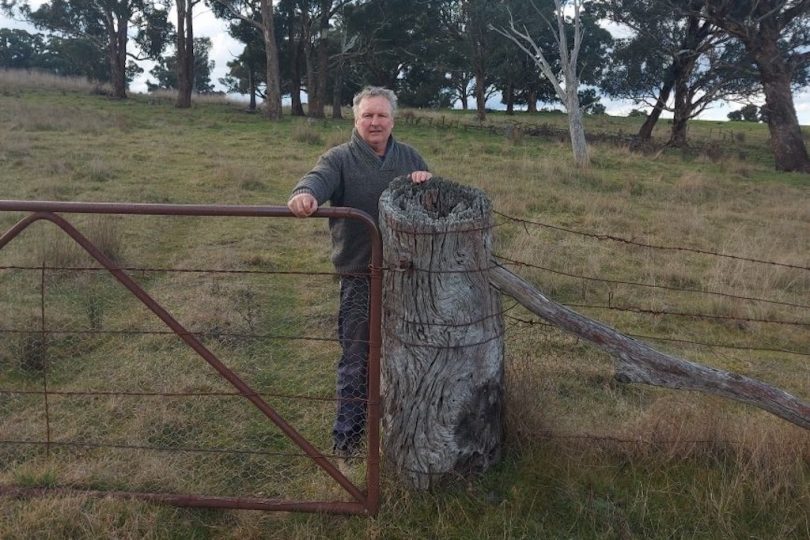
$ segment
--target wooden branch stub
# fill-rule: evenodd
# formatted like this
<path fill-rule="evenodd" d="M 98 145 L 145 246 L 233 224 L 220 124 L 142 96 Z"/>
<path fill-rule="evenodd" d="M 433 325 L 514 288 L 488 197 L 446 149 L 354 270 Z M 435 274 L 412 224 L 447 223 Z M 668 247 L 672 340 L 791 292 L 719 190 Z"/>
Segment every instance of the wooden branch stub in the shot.
<path fill-rule="evenodd" d="M 382 367 L 384 450 L 387 461 L 413 487 L 426 490 L 450 473 L 483 470 L 499 459 L 502 444 L 503 334 L 500 295 L 489 284 L 492 220 L 490 203 L 481 191 L 436 178 L 418 186 L 405 178 L 395 180 L 380 198 L 380 227 L 383 239 L 385 267 L 383 290 L 383 343 L 384 357 Z"/>

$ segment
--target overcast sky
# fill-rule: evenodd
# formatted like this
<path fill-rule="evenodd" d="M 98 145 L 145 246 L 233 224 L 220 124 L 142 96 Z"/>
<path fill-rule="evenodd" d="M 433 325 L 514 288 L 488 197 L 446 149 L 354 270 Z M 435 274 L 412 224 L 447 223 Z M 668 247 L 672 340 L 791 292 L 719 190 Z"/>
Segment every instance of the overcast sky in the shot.
<path fill-rule="evenodd" d="M 213 16 L 209 9 L 202 4 L 198 4 L 195 9 L 194 24 L 195 37 L 211 37 L 212 47 L 209 57 L 216 63 L 210 79 L 217 89 L 221 89 L 218 80 L 226 75 L 227 69 L 226 63 L 242 53 L 244 45 L 229 36 L 224 23 Z M 803 125 L 810 125 L 810 88 L 793 95 L 799 121 Z M 739 109 L 741 104 L 714 104 L 698 118 L 709 120 L 727 120 L 727 115 L 731 110 Z M 615 101 L 602 98 L 609 115 L 625 115 L 633 108 L 638 106 L 629 102 Z M 141 66 L 145 69 L 145 73 L 135 80 L 130 88 L 136 92 L 146 92 L 146 81 L 149 77 L 148 73 L 154 63 L 142 62 Z M 0 14 L 0 27 L 26 29 L 32 32 L 37 31 L 26 24 Z M 498 98 L 487 104 L 492 108 L 502 108 Z M 175 22 L 175 11 L 171 10 L 171 19 Z M 32 4 L 39 4 L 36 0 Z M 561 107 L 557 104 L 552 106 Z"/>

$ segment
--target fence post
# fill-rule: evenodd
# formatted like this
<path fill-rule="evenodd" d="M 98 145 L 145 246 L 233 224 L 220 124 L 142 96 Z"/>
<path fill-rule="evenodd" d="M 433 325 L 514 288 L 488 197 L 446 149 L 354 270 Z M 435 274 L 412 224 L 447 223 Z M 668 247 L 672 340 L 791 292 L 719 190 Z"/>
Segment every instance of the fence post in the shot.
<path fill-rule="evenodd" d="M 380 222 L 386 271 L 384 280 L 383 339 L 384 453 L 389 465 L 414 488 L 427 489 L 449 473 L 466 473 L 484 470 L 499 459 L 502 447 L 503 331 L 500 296 L 489 284 L 493 222 L 490 203 L 482 191 L 435 178 L 419 186 L 404 178 L 395 180 L 380 199 Z"/>

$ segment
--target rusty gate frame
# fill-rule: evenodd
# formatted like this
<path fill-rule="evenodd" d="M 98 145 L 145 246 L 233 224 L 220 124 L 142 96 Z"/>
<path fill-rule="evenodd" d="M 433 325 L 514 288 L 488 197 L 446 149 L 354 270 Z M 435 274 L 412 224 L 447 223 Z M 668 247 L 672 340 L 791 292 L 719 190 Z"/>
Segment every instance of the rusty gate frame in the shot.
<path fill-rule="evenodd" d="M 366 492 L 361 491 L 324 455 L 291 426 L 265 401 L 159 304 L 124 271 L 58 213 L 85 214 L 216 217 L 294 217 L 288 207 L 272 206 L 122 203 L 96 203 L 0 200 L 0 212 L 32 212 L 0 236 L 0 250 L 32 223 L 42 220 L 50 221 L 65 232 L 201 357 L 269 419 L 312 460 L 350 494 L 354 501 L 289 501 L 273 499 L 116 491 L 85 490 L 78 488 L 35 488 L 0 485 L 0 496 L 35 496 L 55 493 L 132 498 L 181 506 L 215 508 L 338 513 L 376 515 L 379 508 L 380 481 L 380 348 L 382 245 L 379 231 L 372 217 L 360 210 L 345 207 L 319 208 L 311 217 L 352 219 L 361 221 L 370 233 L 372 250 L 370 273 L 369 333 L 367 420 L 368 451 L 367 456 Z"/>

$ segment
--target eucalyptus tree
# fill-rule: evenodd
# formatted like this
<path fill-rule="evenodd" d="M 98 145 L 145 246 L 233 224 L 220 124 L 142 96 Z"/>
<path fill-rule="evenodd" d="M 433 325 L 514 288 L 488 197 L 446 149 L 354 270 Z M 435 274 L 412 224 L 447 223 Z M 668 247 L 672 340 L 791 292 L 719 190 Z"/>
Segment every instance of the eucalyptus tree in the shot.
<path fill-rule="evenodd" d="M 513 42 L 532 59 L 537 70 L 552 86 L 557 97 L 568 113 L 569 131 L 575 163 L 581 167 L 589 166 L 590 161 L 582 118 L 582 111 L 579 99 L 581 73 L 588 73 L 591 78 L 600 72 L 600 66 L 596 61 L 603 56 L 610 39 L 607 32 L 598 28 L 594 14 L 588 11 L 588 5 L 582 0 L 553 0 L 553 4 L 547 3 L 539 5 L 530 0 L 531 9 L 519 12 L 510 11 L 508 26 L 491 26 L 499 33 Z M 547 30 L 542 33 L 533 32 L 527 22 L 532 20 L 544 22 Z M 587 58 L 591 60 L 588 69 L 583 69 L 583 61 Z M 544 36 L 552 36 L 553 45 L 543 41 Z M 592 54 L 582 54 L 585 47 L 592 48 Z"/>
<path fill-rule="evenodd" d="M 810 161 L 798 121 L 793 100 L 792 85 L 799 81 L 806 82 L 810 65 L 810 0 L 705 0 L 700 13 L 710 22 L 718 26 L 742 43 L 756 66 L 765 99 L 765 114 L 770 134 L 771 145 L 777 170 L 810 172 Z"/>
<path fill-rule="evenodd" d="M 177 30 L 175 38 L 175 68 L 177 83 L 176 87 L 178 92 L 176 103 L 177 108 L 187 108 L 191 106 L 191 96 L 195 88 L 195 82 L 197 78 L 195 74 L 195 68 L 198 64 L 198 55 L 195 49 L 197 42 L 194 37 L 193 24 L 193 9 L 201 0 L 175 0 L 177 23 Z"/>
<path fill-rule="evenodd" d="M 193 77 L 191 83 L 191 88 L 193 92 L 201 93 L 212 92 L 214 88 L 210 80 L 211 72 L 215 63 L 209 59 L 209 52 L 212 46 L 211 39 L 207 37 L 194 38 L 194 58 Z M 150 74 L 155 78 L 157 82 L 147 81 L 147 86 L 150 91 L 159 89 L 172 90 L 179 89 L 181 82 L 178 76 L 179 70 L 177 65 L 180 60 L 178 55 L 167 55 L 160 58 L 157 64 L 150 70 Z"/>
<path fill-rule="evenodd" d="M 761 120 L 758 106 L 753 104 L 748 104 L 741 108 L 741 109 L 730 112 L 727 116 L 729 120 L 734 121 L 759 122 Z"/>
<path fill-rule="evenodd" d="M 26 30 L 18 29 L 0 28 L 0 67 L 7 69 L 28 69 L 40 67 L 46 50 L 46 43 L 42 34 L 32 34 Z"/>
<path fill-rule="evenodd" d="M 505 12 L 502 3 L 485 0 L 456 0 L 440 3 L 439 8 L 442 35 L 446 36 L 450 41 L 446 50 L 455 55 L 455 64 L 452 71 L 448 71 L 453 79 L 453 74 L 467 73 L 472 75 L 472 85 L 476 106 L 476 115 L 480 122 L 486 119 L 486 100 L 493 81 L 494 60 L 500 40 L 491 27 L 492 24 L 503 20 Z M 455 87 L 461 90 L 461 82 L 456 81 Z"/>
<path fill-rule="evenodd" d="M 86 40 L 105 52 L 113 96 L 119 98 L 127 98 L 127 60 L 157 59 L 165 47 L 173 28 L 168 19 L 168 5 L 161 0 L 49 0 L 35 6 L 26 0 L 3 0 L 3 8 L 6 12 L 15 13 L 39 29 L 45 30 L 59 37 Z M 130 30 L 134 31 L 135 53 L 130 48 Z"/>
<path fill-rule="evenodd" d="M 652 109 L 638 132 L 640 142 L 649 141 L 654 127 L 663 110 L 673 112 L 673 119 L 668 144 L 679 147 L 687 145 L 687 122 L 719 99 L 738 98 L 751 91 L 752 86 L 740 70 L 732 69 L 733 65 L 741 61 L 739 49 L 720 28 L 700 17 L 699 10 L 703 0 L 601 0 L 598 6 L 608 18 L 632 31 L 632 36 L 618 40 L 601 86 L 608 95 L 645 103 Z"/>
<path fill-rule="evenodd" d="M 334 29 L 334 19 L 348 4 L 352 3 L 351 0 L 319 0 L 313 20 L 317 22 L 313 33 L 315 65 L 314 71 L 316 76 L 310 86 L 314 86 L 311 93 L 308 111 L 310 116 L 324 117 L 324 107 L 327 101 L 327 87 L 330 68 L 342 67 L 345 60 L 354 44 L 356 37 L 347 35 L 344 25 L 342 35 L 330 40 L 330 34 Z M 330 54 L 330 45 L 337 46 L 341 49 Z M 305 57 L 311 60 L 312 55 Z M 336 85 L 340 88 L 341 82 Z M 333 73 L 338 74 L 332 69 Z"/>
<path fill-rule="evenodd" d="M 296 116 L 305 116 L 301 95 L 303 74 L 305 69 L 304 64 L 304 31 L 298 11 L 298 0 L 280 0 L 277 5 L 276 20 L 279 24 L 279 48 L 280 72 L 282 83 L 282 91 L 290 95 L 291 103 L 291 115 Z"/>
<path fill-rule="evenodd" d="M 505 47 L 501 48 L 495 60 L 495 66 L 493 72 L 493 83 L 500 93 L 502 98 L 502 102 L 506 107 L 507 114 L 512 114 L 516 106 L 525 106 L 528 113 L 538 112 L 538 101 L 545 102 L 550 102 L 556 99 L 555 89 L 536 69 L 533 59 L 509 42 L 504 42 Z"/>
<path fill-rule="evenodd" d="M 341 9 L 350 2 L 346 0 L 280 0 L 278 12 L 281 23 L 282 44 L 281 49 L 294 88 L 291 92 L 300 92 L 301 71 L 306 75 L 306 89 L 308 100 L 307 114 L 311 117 L 323 117 L 327 96 L 327 85 L 329 72 L 330 42 L 329 35 L 333 17 Z M 295 112 L 304 111 L 297 99 L 293 106 Z"/>
<path fill-rule="evenodd" d="M 439 69 L 437 61 L 437 45 L 444 42 L 439 39 L 442 31 L 439 9 L 446 0 L 421 0 L 416 10 L 412 0 L 368 0 L 347 5 L 342 14 L 346 32 L 355 39 L 354 48 L 357 52 L 346 64 L 347 73 L 353 81 L 352 85 L 369 84 L 384 86 L 396 90 L 415 87 L 418 83 L 417 77 L 426 73 L 428 66 L 438 73 Z M 438 74 L 431 72 L 430 77 Z"/>
<path fill-rule="evenodd" d="M 263 46 L 256 46 L 253 42 L 248 42 L 243 51 L 238 57 L 226 64 L 229 70 L 225 77 L 219 79 L 220 84 L 224 86 L 227 93 L 237 93 L 249 96 L 248 110 L 252 112 L 256 110 L 257 97 L 264 100 L 265 96 L 263 89 L 265 73 L 264 68 L 265 62 Z"/>
<path fill-rule="evenodd" d="M 333 23 L 333 29 L 330 33 L 330 40 L 332 44 L 332 53 L 329 58 L 329 66 L 332 73 L 332 118 L 337 119 L 342 118 L 342 107 L 347 96 L 351 95 L 351 92 L 346 93 L 346 83 L 351 81 L 351 75 L 350 64 L 356 59 L 361 57 L 366 53 L 359 44 L 359 35 L 351 33 L 346 24 L 345 12 L 340 11 Z"/>
<path fill-rule="evenodd" d="M 13 69 L 34 69 L 46 71 L 65 76 L 77 76 L 100 82 L 109 82 L 109 72 L 105 60 L 105 51 L 97 47 L 92 43 L 82 38 L 62 38 L 58 36 L 49 36 L 39 33 L 31 33 L 22 29 L 0 28 L 0 68 Z M 130 69 L 127 73 L 127 82 L 134 75 Z"/>
<path fill-rule="evenodd" d="M 473 71 L 469 68 L 466 56 L 459 51 L 457 47 L 451 47 L 445 48 L 444 55 L 445 59 L 443 66 L 444 75 L 447 81 L 447 87 L 454 102 L 458 101 L 465 112 L 469 109 L 469 98 L 474 97 L 474 89 L 473 85 L 475 77 Z"/>
<path fill-rule="evenodd" d="M 231 21 L 231 32 L 246 32 L 244 25 L 253 27 L 261 37 L 264 46 L 265 58 L 265 116 L 270 120 L 280 119 L 282 115 L 280 74 L 278 50 L 272 0 L 211 0 L 212 11 L 217 16 Z"/>

